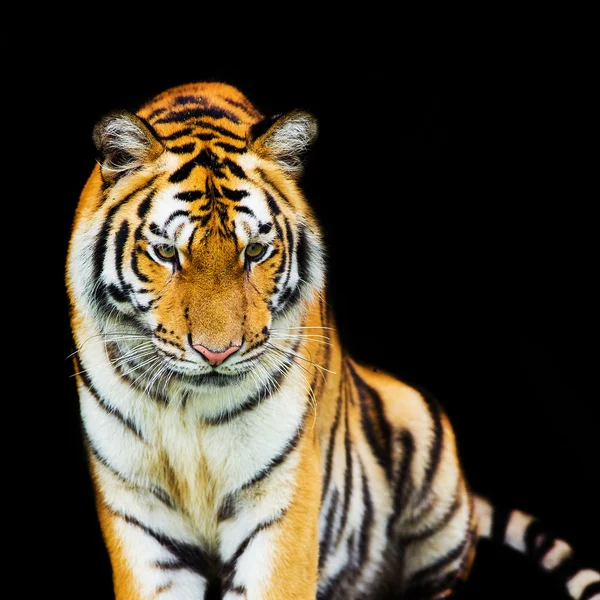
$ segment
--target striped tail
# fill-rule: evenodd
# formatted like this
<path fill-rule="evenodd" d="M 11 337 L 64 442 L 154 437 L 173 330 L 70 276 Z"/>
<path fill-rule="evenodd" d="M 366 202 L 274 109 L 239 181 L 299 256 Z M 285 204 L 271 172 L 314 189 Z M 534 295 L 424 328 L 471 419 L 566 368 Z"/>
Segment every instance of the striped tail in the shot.
<path fill-rule="evenodd" d="M 486 498 L 475 496 L 475 507 L 477 515 L 479 537 L 491 539 L 507 545 L 533 559 L 545 571 L 565 587 L 569 596 L 575 600 L 600 600 L 600 571 L 590 568 L 586 568 L 576 560 L 573 549 L 566 541 L 558 538 L 545 529 L 537 518 L 517 510 L 499 511 Z"/>

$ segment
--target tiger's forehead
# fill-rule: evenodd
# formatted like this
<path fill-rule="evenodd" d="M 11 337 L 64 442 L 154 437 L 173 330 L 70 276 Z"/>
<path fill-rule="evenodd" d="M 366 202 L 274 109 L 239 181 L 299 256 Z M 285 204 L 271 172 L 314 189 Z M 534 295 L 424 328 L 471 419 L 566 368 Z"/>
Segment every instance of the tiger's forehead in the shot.
<path fill-rule="evenodd" d="M 166 180 L 154 202 L 153 221 L 172 237 L 175 231 L 189 231 L 192 224 L 194 228 L 211 228 L 224 235 L 234 235 L 244 222 L 256 229 L 270 218 L 264 197 L 253 183 L 251 174 L 257 161 L 248 148 L 248 134 L 251 126 L 263 117 L 240 91 L 226 84 L 209 83 L 180 86 L 159 95 L 137 112 L 150 126 L 166 151 L 162 159 Z"/>
<path fill-rule="evenodd" d="M 176 147 L 179 140 L 185 136 L 211 142 L 222 147 L 232 143 L 234 147 L 245 143 L 249 127 L 264 117 L 240 91 L 229 85 L 218 83 L 180 85 L 159 95 L 145 105 L 138 111 L 138 115 L 151 125 L 163 143 L 168 147 Z"/>
<path fill-rule="evenodd" d="M 240 223 L 247 223 L 252 230 L 258 229 L 263 225 L 271 222 L 273 218 L 264 191 L 250 181 L 223 182 L 212 178 L 210 173 L 199 169 L 195 177 L 188 178 L 185 182 L 168 184 L 159 188 L 153 197 L 150 223 L 172 237 L 184 221 L 200 228 L 210 228 L 224 235 L 231 233 Z"/>

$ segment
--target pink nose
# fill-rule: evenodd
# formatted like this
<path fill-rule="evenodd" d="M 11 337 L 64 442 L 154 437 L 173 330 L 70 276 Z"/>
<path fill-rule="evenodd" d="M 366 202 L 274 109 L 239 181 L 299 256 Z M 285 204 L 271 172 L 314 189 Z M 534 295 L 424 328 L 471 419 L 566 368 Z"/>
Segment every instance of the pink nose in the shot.
<path fill-rule="evenodd" d="M 217 352 L 211 350 L 200 344 L 192 345 L 193 349 L 202 354 L 206 361 L 212 366 L 217 366 L 221 364 L 226 358 L 237 351 L 242 346 L 236 345 L 232 345 L 228 348 L 226 350 Z"/>

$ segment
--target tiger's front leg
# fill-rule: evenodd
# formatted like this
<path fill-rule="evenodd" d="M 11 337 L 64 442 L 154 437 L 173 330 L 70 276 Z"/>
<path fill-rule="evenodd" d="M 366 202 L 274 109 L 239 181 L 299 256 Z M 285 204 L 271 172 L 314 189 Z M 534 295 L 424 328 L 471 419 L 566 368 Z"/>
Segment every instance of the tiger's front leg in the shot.
<path fill-rule="evenodd" d="M 116 485 L 107 495 L 106 477 L 104 479 L 103 492 L 98 492 L 97 511 L 111 565 L 115 600 L 207 600 L 222 588 L 219 579 L 220 564 L 216 557 L 198 542 L 182 515 L 154 497 L 132 490 L 125 490 Z"/>
<path fill-rule="evenodd" d="M 266 480 L 241 491 L 222 506 L 218 518 L 218 543 L 211 549 L 199 543 L 183 514 L 160 499 L 127 489 L 102 465 L 92 459 L 100 486 L 98 490 L 98 515 L 111 562 L 116 600 L 293 600 L 314 600 L 316 595 L 318 555 L 319 463 L 314 437 L 308 428 L 294 452 L 297 456 L 294 469 L 283 465 Z"/>
<path fill-rule="evenodd" d="M 242 510 L 230 523 L 231 532 L 235 531 L 236 520 L 257 523 L 246 537 L 236 542 L 237 549 L 232 554 L 224 555 L 223 600 L 314 600 L 316 596 L 318 571 L 318 518 L 321 490 L 319 461 L 315 431 L 307 427 L 297 448 L 299 456 L 298 465 L 292 477 L 284 474 L 269 484 L 270 498 L 263 498 L 260 490 L 249 491 L 250 498 L 254 495 L 257 503 L 268 502 L 273 506 L 278 503 L 277 496 L 282 493 L 287 496 L 291 487 L 293 491 L 290 500 L 280 507 L 278 516 L 266 521 L 257 518 L 255 510 Z"/>

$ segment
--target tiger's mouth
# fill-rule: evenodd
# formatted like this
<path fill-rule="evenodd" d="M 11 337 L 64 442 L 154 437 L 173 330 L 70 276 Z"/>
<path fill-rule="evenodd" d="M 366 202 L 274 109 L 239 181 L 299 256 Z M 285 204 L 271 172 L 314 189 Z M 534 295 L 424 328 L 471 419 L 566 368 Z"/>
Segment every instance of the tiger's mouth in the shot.
<path fill-rule="evenodd" d="M 132 383 L 137 382 L 137 387 L 144 388 L 151 393 L 154 387 L 161 395 L 165 382 L 178 382 L 194 387 L 223 387 L 241 384 L 249 375 L 256 360 L 244 361 L 244 365 L 226 365 L 214 367 L 197 363 L 167 352 L 160 348 L 154 347 L 149 358 L 148 352 L 137 355 L 126 346 L 122 347 L 118 342 L 108 342 L 106 346 L 108 357 L 110 362 L 122 378 Z"/>
<path fill-rule="evenodd" d="M 207 373 L 189 374 L 183 374 L 180 372 L 173 371 L 174 376 L 183 383 L 196 387 L 209 387 L 207 386 L 223 387 L 239 384 L 247 378 L 249 371 L 238 371 L 228 373 L 213 371 Z"/>

